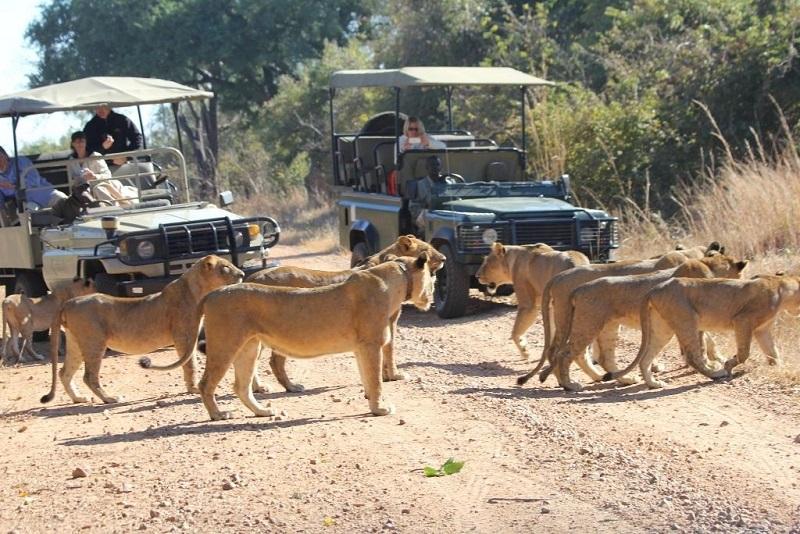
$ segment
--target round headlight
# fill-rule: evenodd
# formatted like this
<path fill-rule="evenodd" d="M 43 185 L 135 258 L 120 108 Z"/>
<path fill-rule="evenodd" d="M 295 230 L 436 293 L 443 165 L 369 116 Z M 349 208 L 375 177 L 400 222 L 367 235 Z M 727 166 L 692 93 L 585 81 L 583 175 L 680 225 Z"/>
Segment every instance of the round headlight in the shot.
<path fill-rule="evenodd" d="M 240 231 L 236 231 L 234 235 L 236 248 L 239 248 L 243 246 L 244 241 L 244 237 L 242 232 Z"/>
<path fill-rule="evenodd" d="M 482 234 L 482 239 L 483 243 L 487 245 L 491 245 L 498 240 L 498 234 L 495 228 L 487 228 Z"/>
<path fill-rule="evenodd" d="M 152 258 L 155 254 L 155 246 L 153 242 L 148 240 L 144 240 L 139 242 L 136 249 L 138 256 L 143 259 L 148 259 Z"/>

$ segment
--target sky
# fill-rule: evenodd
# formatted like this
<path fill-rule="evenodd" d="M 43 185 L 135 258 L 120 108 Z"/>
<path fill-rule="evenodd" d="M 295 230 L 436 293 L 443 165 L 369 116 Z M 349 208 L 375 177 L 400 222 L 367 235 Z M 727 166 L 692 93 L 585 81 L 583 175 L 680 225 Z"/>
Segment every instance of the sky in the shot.
<path fill-rule="evenodd" d="M 39 5 L 46 0 L 0 0 L 0 20 L 3 21 L 2 32 L 3 51 L 0 55 L 0 96 L 23 90 L 28 89 L 27 75 L 35 71 L 37 58 L 36 51 L 25 39 L 25 31 L 28 25 L 39 16 Z M 55 141 L 61 139 L 64 135 L 80 129 L 91 117 L 91 112 L 81 112 L 77 114 L 58 113 L 24 117 L 20 119 L 17 131 L 18 144 L 22 145 L 44 139 Z M 6 148 L 9 152 L 13 152 L 12 127 L 11 119 L 0 118 L 0 145 Z M 145 106 L 142 110 L 146 127 L 151 116 L 156 110 L 156 106 Z M 122 108 L 117 110 L 127 115 L 136 123 L 138 122 L 135 108 Z"/>

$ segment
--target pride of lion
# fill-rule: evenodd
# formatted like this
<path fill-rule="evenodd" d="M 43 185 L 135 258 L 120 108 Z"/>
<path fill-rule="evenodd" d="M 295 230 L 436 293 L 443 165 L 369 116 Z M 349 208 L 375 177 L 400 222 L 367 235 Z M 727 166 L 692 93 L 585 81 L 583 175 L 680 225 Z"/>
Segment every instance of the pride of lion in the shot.
<path fill-rule="evenodd" d="M 270 367 L 277 381 L 289 392 L 303 392 L 303 386 L 289 380 L 286 359 L 303 359 L 344 352 L 353 353 L 370 412 L 375 415 L 394 413 L 394 406 L 383 397 L 383 382 L 405 379 L 396 362 L 394 342 L 404 302 L 426 311 L 433 304 L 436 273 L 448 260 L 430 244 L 409 234 L 348 270 L 331 272 L 290 265 L 262 270 L 243 280 L 245 274 L 228 260 L 211 255 L 201 259 L 161 292 L 142 298 L 121 298 L 95 293 L 91 281 L 78 280 L 39 300 L 13 294 L 3 301 L 5 361 L 22 361 L 24 354 L 40 360 L 32 345 L 31 332 L 51 328 L 51 389 L 41 400 L 49 403 L 55 396 L 58 377 L 72 402 L 87 402 L 72 381 L 82 364 L 85 384 L 104 404 L 120 401 L 100 385 L 99 372 L 106 349 L 135 355 L 174 345 L 179 358 L 171 364 L 156 366 L 143 356 L 140 367 L 164 371 L 181 368 L 188 393 L 198 393 L 212 421 L 233 417 L 217 405 L 216 389 L 231 366 L 234 371 L 234 393 L 255 416 L 274 416 L 272 406 L 262 404 L 253 393 L 266 391 L 255 374 L 262 346 L 271 350 Z M 562 389 L 579 392 L 583 386 L 570 377 L 570 367 L 574 361 L 593 382 L 616 380 L 622 387 L 638 381 L 629 374 L 637 367 L 647 387 L 660 388 L 666 384 L 654 377 L 656 357 L 674 336 L 689 367 L 712 379 L 727 377 L 748 358 L 753 337 L 772 366 L 781 362 L 771 331 L 779 311 L 800 314 L 800 276 L 763 275 L 741 280 L 748 261 L 731 258 L 718 242 L 703 247 L 679 248 L 649 259 L 593 264 L 581 252 L 557 250 L 543 243 L 515 246 L 494 243 L 475 276 L 490 296 L 502 285 L 513 286 L 518 306 L 510 337 L 523 361 L 531 358 L 525 335 L 541 312 L 544 335 L 541 357 L 533 369 L 516 381 L 521 386 L 538 373 L 542 383 L 553 373 Z M 642 342 L 634 361 L 620 370 L 615 355 L 620 326 L 641 330 Z M 712 334 L 734 332 L 737 354 L 726 360 L 719 355 Z M 206 354 L 204 372 L 198 383 L 195 353 L 202 330 L 206 334 L 200 348 Z M 58 347 L 63 328 L 67 347 L 62 369 L 58 370 Z"/>

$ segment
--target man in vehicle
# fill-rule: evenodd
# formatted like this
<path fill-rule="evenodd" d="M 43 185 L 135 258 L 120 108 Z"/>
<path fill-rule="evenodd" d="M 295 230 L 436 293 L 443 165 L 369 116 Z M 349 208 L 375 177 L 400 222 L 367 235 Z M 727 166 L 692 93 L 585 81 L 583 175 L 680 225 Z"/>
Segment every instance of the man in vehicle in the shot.
<path fill-rule="evenodd" d="M 83 131 L 86 135 L 88 153 L 97 152 L 101 154 L 110 154 L 140 149 L 143 143 L 142 135 L 134 123 L 127 116 L 114 112 L 108 105 L 100 105 L 95 108 L 95 115 L 85 126 Z M 112 161 L 114 165 L 119 166 L 125 163 L 125 158 L 114 158 Z"/>
<path fill-rule="evenodd" d="M 424 230 L 425 222 L 425 218 L 427 211 L 434 208 L 434 198 L 438 190 L 444 185 L 458 182 L 452 175 L 445 175 L 441 173 L 442 164 L 440 159 L 437 155 L 432 155 L 426 159 L 426 169 L 428 173 L 425 177 L 417 180 L 416 195 L 409 206 L 415 221 L 418 228 Z"/>
<path fill-rule="evenodd" d="M 51 207 L 60 199 L 66 198 L 65 194 L 55 189 L 48 181 L 44 179 L 34 167 L 30 159 L 23 156 L 17 157 L 17 165 L 15 165 L 14 158 L 10 158 L 5 150 L 0 145 L 0 195 L 2 195 L 2 203 L 4 207 L 8 201 L 16 198 L 16 185 L 18 181 L 18 173 L 25 178 L 26 189 L 41 188 L 41 189 L 26 191 L 26 200 L 35 204 L 41 208 Z"/>

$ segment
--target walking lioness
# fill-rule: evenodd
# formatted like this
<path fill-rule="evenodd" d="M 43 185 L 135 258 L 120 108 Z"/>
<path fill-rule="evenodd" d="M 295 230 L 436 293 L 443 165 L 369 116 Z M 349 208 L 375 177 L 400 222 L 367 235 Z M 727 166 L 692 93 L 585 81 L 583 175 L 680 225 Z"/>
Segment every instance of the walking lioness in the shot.
<path fill-rule="evenodd" d="M 246 282 L 282 287 L 309 288 L 341 283 L 357 271 L 366 269 L 397 257 L 407 256 L 417 258 L 424 250 L 428 256 L 428 266 L 432 273 L 439 270 L 446 260 L 445 256 L 428 243 L 419 239 L 412 235 L 399 236 L 392 245 L 365 259 L 352 269 L 340 271 L 323 271 L 294 266 L 280 266 L 256 272 L 247 278 Z M 273 349 L 270 359 L 270 367 L 277 380 L 287 391 L 294 392 L 303 391 L 303 386 L 290 380 L 286 371 L 286 357 Z M 398 370 L 392 351 L 393 345 L 388 344 L 384 346 L 383 365 L 383 381 L 401 380 L 406 378 L 406 374 Z M 254 391 L 258 392 L 267 390 L 255 376 Z M 392 321 L 392 336 L 400 314 L 400 308 Z"/>
<path fill-rule="evenodd" d="M 800 314 L 800 276 L 761 275 L 750 280 L 700 280 L 680 278 L 668 280 L 651 290 L 641 305 L 642 343 L 635 359 L 625 370 L 607 374 L 606 379 L 615 379 L 628 373 L 638 365 L 647 384 L 652 388 L 664 387 L 663 383 L 653 379 L 649 371 L 650 360 L 667 344 L 674 334 L 688 363 L 698 371 L 712 379 L 728 376 L 734 367 L 745 362 L 749 356 L 753 336 L 766 356 L 770 365 L 777 365 L 781 360 L 773 339 L 771 329 L 778 313 L 783 310 L 795 315 Z M 713 368 L 703 356 L 700 331 L 727 331 L 735 331 L 737 351 L 734 357 L 726 361 L 723 368 Z"/>
<path fill-rule="evenodd" d="M 589 265 L 589 259 L 583 254 L 577 251 L 558 252 L 545 244 L 539 243 L 534 245 L 516 246 L 508 246 L 495 242 L 492 246 L 490 254 L 485 257 L 476 275 L 480 283 L 486 285 L 491 295 L 499 285 L 512 284 L 518 301 L 518 310 L 512 330 L 511 338 L 517 347 L 523 360 L 529 360 L 527 344 L 524 334 L 534 322 L 544 286 L 555 274 L 580 265 Z M 548 313 L 548 308 L 542 307 L 542 314 Z"/>
<path fill-rule="evenodd" d="M 390 322 L 403 303 L 409 301 L 422 310 L 428 310 L 432 302 L 434 279 L 427 266 L 428 254 L 424 252 L 417 258 L 404 257 L 355 273 L 342 283 L 319 288 L 303 289 L 273 287 L 247 283 L 218 290 L 209 294 L 201 305 L 205 318 L 207 362 L 199 387 L 202 398 L 212 420 L 226 419 L 232 416 L 231 412 L 220 412 L 214 392 L 232 363 L 235 371 L 235 392 L 243 403 L 257 416 L 272 416 L 274 411 L 261 405 L 253 396 L 251 385 L 258 357 L 257 344 L 261 342 L 281 353 L 296 358 L 311 358 L 333 353 L 354 352 L 371 412 L 377 416 L 392 412 L 392 407 L 381 400 L 381 362 L 383 345 L 393 342 L 390 332 Z M 173 364 L 159 369 L 169 369 L 183 364 L 183 359 Z"/>
<path fill-rule="evenodd" d="M 71 381 L 82 362 L 85 366 L 84 383 L 105 403 L 116 403 L 118 399 L 107 394 L 98 381 L 103 356 L 108 348 L 124 353 L 147 353 L 173 344 L 184 365 L 184 378 L 188 392 L 197 392 L 194 352 L 201 317 L 197 304 L 209 292 L 222 286 L 242 281 L 244 273 L 227 260 L 211 255 L 198 261 L 178 279 L 171 282 L 159 293 L 137 298 L 122 298 L 101 294 L 88 295 L 68 301 L 53 322 L 51 339 L 52 383 L 50 392 L 40 399 L 44 404 L 55 397 L 58 351 L 61 326 L 66 330 L 67 350 L 60 376 L 66 392 L 75 403 L 89 402 L 85 397 L 80 396 Z"/>
<path fill-rule="evenodd" d="M 640 328 L 640 306 L 648 291 L 667 279 L 680 277 L 693 278 L 739 278 L 748 261 L 737 261 L 721 253 L 698 260 L 689 259 L 680 266 L 647 274 L 607 277 L 584 284 L 573 291 L 569 303 L 571 310 L 564 334 L 565 343 L 555 349 L 555 369 L 560 385 L 568 390 L 579 391 L 583 386 L 570 380 L 569 367 L 574 360 L 585 352 L 586 348 L 596 339 L 599 347 L 598 361 L 604 370 L 611 373 L 618 371 L 615 356 L 615 348 L 620 324 L 636 329 Z"/>

